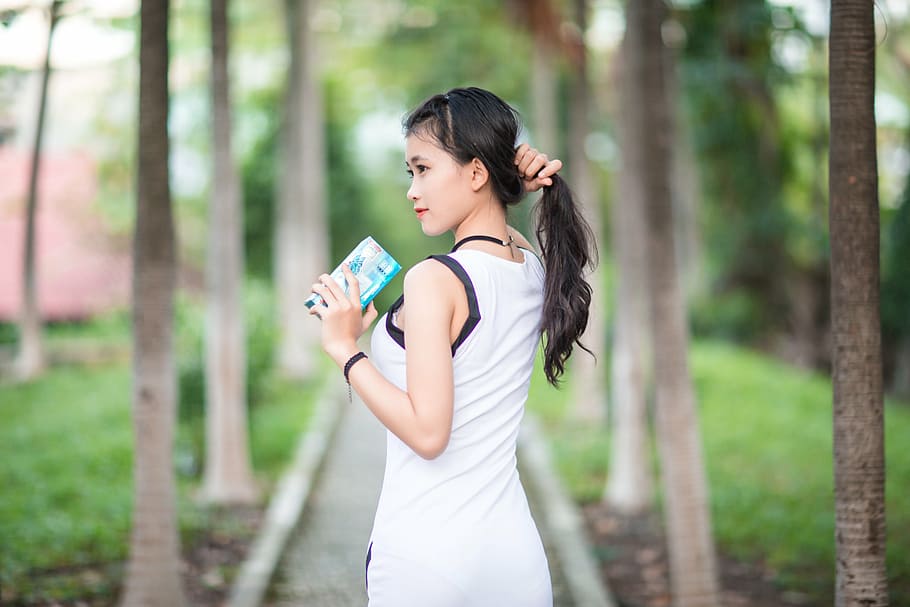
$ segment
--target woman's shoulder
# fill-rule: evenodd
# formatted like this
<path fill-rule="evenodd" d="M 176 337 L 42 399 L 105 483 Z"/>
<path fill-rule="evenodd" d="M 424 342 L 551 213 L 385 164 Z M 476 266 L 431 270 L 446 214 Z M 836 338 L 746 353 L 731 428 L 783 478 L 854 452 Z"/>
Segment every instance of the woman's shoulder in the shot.
<path fill-rule="evenodd" d="M 416 264 L 407 271 L 404 278 L 404 290 L 405 298 L 409 300 L 416 296 L 422 299 L 428 298 L 449 299 L 453 300 L 461 283 L 458 278 L 448 267 L 434 259 L 429 258 Z"/>

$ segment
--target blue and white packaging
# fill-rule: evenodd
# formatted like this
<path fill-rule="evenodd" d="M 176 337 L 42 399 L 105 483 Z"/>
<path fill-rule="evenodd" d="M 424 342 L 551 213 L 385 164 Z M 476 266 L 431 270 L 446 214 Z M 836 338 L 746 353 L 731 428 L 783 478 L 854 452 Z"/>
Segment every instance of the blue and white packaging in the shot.
<path fill-rule="evenodd" d="M 356 246 L 330 275 L 348 294 L 348 285 L 342 270 L 342 265 L 347 264 L 357 279 L 360 286 L 360 299 L 362 308 L 366 308 L 369 303 L 394 277 L 401 269 L 400 264 L 372 238 L 368 236 Z M 311 309 L 314 305 L 323 303 L 323 298 L 314 292 L 305 302 L 306 307 Z"/>

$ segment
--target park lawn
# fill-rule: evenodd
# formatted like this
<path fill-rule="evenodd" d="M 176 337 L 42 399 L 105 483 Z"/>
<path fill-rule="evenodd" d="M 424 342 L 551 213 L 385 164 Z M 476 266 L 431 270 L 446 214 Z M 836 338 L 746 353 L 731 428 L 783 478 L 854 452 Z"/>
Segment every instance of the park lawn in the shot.
<path fill-rule="evenodd" d="M 777 572 L 777 580 L 786 587 L 810 595 L 813 604 L 832 604 L 834 583 L 834 530 L 831 380 L 825 377 L 801 371 L 759 354 L 717 342 L 695 342 L 690 361 L 700 409 L 700 423 L 709 478 L 715 539 L 722 551 L 743 559 L 763 562 Z M 549 389 L 540 374 L 536 374 L 529 405 L 543 420 L 551 435 L 556 462 L 570 492 L 580 504 L 600 500 L 608 470 L 609 442 L 605 429 L 568 421 L 569 391 Z M 910 453 L 902 447 L 910 431 L 910 406 L 890 401 L 886 405 L 886 499 L 888 535 L 887 562 L 892 604 L 910 604 L 910 503 L 905 489 L 910 485 Z"/>
<path fill-rule="evenodd" d="M 125 363 L 99 367 L 56 367 L 36 381 L 22 385 L 0 384 L 0 488 L 0 588 L 5 599 L 12 593 L 21 598 L 61 598 L 86 595 L 108 595 L 116 591 L 120 566 L 127 555 L 132 501 L 133 431 L 131 417 L 130 367 Z M 267 492 L 291 457 L 296 441 L 310 414 L 317 386 L 303 386 L 277 380 L 269 382 L 266 396 L 250 412 L 251 452 L 256 473 Z M 180 453 L 190 441 L 184 439 L 194 431 L 185 421 L 178 430 L 176 444 L 181 532 L 185 542 L 211 522 L 207 509 L 193 502 L 192 495 L 198 484 L 198 467 L 181 467 Z M 83 571 L 81 575 L 52 580 L 58 572 Z"/>

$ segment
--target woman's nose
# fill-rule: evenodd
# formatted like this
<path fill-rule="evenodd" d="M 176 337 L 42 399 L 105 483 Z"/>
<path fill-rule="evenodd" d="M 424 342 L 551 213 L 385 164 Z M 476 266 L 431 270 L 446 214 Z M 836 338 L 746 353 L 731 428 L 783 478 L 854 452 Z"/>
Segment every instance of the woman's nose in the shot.
<path fill-rule="evenodd" d="M 407 192 L 407 197 L 409 200 L 416 201 L 418 197 L 416 185 L 412 182 Z"/>

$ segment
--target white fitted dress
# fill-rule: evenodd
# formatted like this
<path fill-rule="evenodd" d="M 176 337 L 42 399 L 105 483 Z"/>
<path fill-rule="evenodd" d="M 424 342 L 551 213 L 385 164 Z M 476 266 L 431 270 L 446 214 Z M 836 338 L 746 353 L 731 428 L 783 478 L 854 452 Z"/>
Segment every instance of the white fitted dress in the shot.
<path fill-rule="evenodd" d="M 370 607 L 552 607 L 552 592 L 546 557 L 516 467 L 516 443 L 539 342 L 544 272 L 539 258 L 525 250 L 523 263 L 508 261 L 480 251 L 462 250 L 433 258 L 448 266 L 465 286 L 470 316 L 453 347 L 454 409 L 451 437 L 445 452 L 431 461 L 420 457 L 389 431 L 387 438 L 387 457 L 384 479 L 367 556 L 367 589 Z M 406 389 L 404 336 L 393 321 L 401 300 L 376 325 L 371 340 L 373 361 L 382 374 L 401 389 Z"/>

